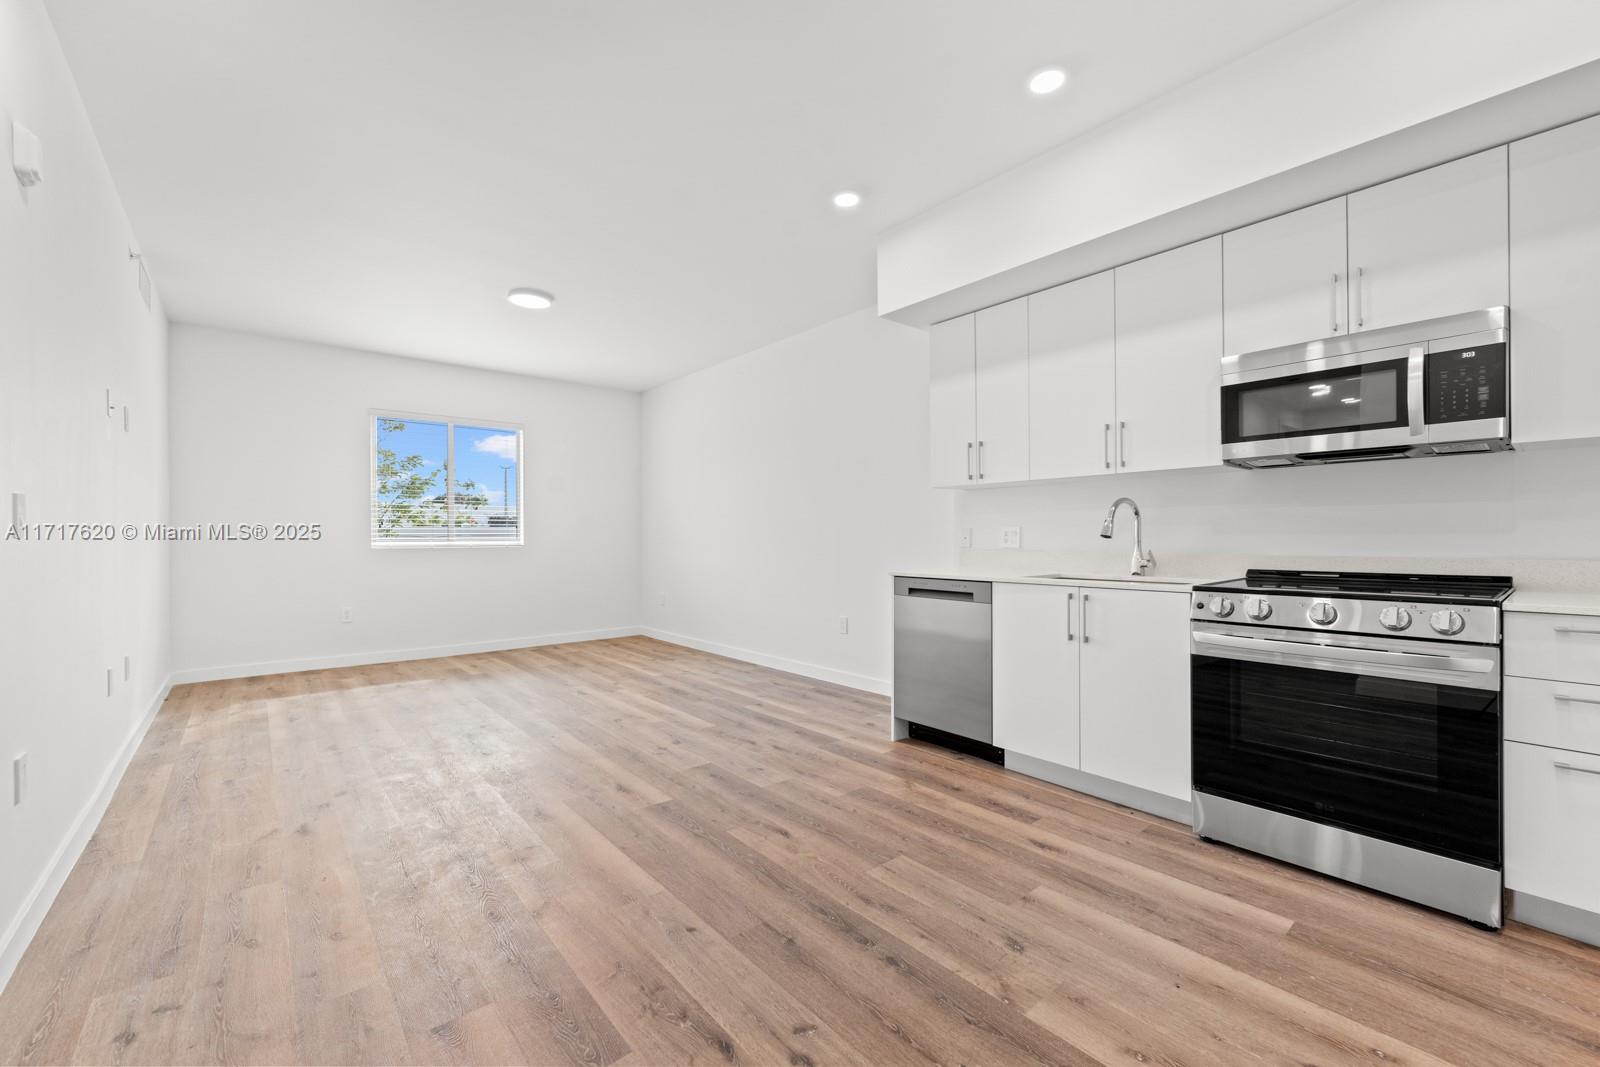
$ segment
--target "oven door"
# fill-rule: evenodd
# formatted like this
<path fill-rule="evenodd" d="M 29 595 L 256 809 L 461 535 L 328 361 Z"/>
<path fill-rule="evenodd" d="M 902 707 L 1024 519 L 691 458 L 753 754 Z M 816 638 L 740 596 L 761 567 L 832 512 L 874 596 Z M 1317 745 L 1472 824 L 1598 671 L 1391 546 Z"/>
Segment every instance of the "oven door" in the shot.
<path fill-rule="evenodd" d="M 1359 453 L 1351 458 L 1374 458 L 1387 452 L 1399 457 L 1426 443 L 1424 399 L 1425 344 L 1413 345 L 1307 359 L 1274 366 L 1254 366 L 1261 359 L 1272 359 L 1272 352 L 1238 358 L 1237 369 L 1225 375 L 1220 393 L 1223 460 L 1232 462 L 1344 452 Z"/>
<path fill-rule="evenodd" d="M 1499 868 L 1501 858 L 1501 669 L 1499 648 L 1196 622 L 1192 645 L 1193 779 L 1196 790 L 1483 866 Z"/>

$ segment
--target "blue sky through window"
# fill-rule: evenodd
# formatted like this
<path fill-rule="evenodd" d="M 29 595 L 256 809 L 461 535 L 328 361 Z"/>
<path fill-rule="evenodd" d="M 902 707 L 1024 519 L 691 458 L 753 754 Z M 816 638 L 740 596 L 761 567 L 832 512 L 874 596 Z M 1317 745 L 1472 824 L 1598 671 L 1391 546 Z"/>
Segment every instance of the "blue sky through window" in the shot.
<path fill-rule="evenodd" d="M 520 432 L 509 428 L 446 423 L 441 421 L 379 415 L 375 417 L 373 541 L 434 540 L 520 541 Z M 455 504 L 453 526 L 446 506 L 447 472 L 453 435 Z"/>

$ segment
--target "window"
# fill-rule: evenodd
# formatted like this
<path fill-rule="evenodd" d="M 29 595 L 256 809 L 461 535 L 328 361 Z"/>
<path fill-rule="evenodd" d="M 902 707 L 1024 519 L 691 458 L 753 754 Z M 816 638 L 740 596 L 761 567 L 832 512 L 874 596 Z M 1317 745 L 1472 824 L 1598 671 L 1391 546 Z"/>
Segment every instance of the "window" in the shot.
<path fill-rule="evenodd" d="M 522 503 L 521 480 L 522 431 L 518 428 L 402 414 L 373 413 L 371 431 L 371 539 L 374 546 L 453 543 L 515 545 L 522 544 Z"/>

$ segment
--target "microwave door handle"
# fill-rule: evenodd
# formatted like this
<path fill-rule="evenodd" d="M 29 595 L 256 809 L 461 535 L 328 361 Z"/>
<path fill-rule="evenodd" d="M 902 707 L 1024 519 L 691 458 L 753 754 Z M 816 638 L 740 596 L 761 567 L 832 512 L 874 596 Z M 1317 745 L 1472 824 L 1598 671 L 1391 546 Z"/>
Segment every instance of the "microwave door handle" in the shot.
<path fill-rule="evenodd" d="M 1417 345 L 1410 349 L 1407 359 L 1407 387 L 1406 391 L 1408 414 L 1409 434 L 1413 437 L 1423 436 L 1426 431 L 1424 398 L 1426 354 L 1425 346 Z"/>
<path fill-rule="evenodd" d="M 1337 645 L 1247 637 L 1196 631 L 1192 636 L 1197 649 L 1215 649 L 1220 658 L 1245 658 L 1227 655 L 1231 651 L 1249 653 L 1290 664 L 1299 661 L 1335 661 L 1359 665 L 1421 669 L 1468 674 L 1487 674 L 1495 669 L 1495 661 L 1491 659 L 1443 654 L 1403 653 Z"/>

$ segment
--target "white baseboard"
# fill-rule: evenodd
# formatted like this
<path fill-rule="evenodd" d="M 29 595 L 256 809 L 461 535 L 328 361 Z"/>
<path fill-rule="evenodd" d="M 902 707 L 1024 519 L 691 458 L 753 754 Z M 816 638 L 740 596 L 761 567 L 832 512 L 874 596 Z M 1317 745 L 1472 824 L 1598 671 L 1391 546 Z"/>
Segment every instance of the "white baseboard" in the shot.
<path fill-rule="evenodd" d="M 649 627 L 644 627 L 639 633 L 665 642 L 680 645 L 758 665 L 880 695 L 889 695 L 893 686 L 889 680 L 837 669 Z"/>
<path fill-rule="evenodd" d="M 353 653 L 331 656 L 182 669 L 174 672 L 173 683 L 178 684 L 309 671 L 343 667 L 436 658 L 634 636 L 643 632 L 637 627 L 612 628 L 418 648 Z"/>
<path fill-rule="evenodd" d="M 61 888 L 99 824 L 129 764 L 173 686 L 173 678 L 169 676 L 157 692 L 104 773 L 96 790 L 79 813 L 31 890 L 0 936 L 0 991 L 4 990 L 22 956 L 47 914 Z"/>

